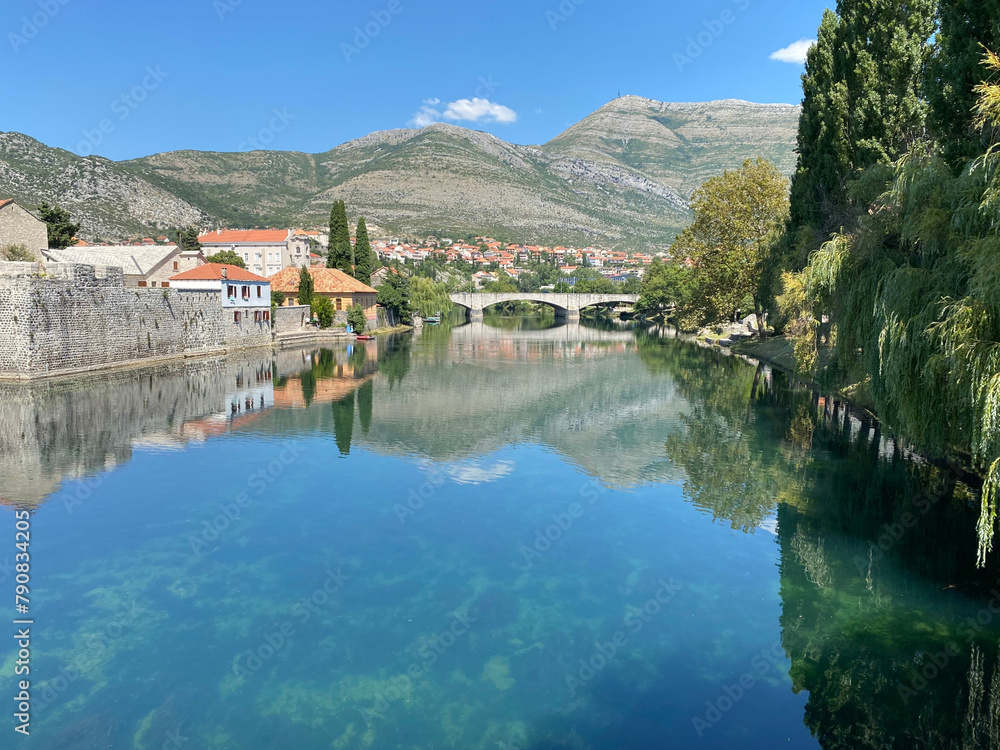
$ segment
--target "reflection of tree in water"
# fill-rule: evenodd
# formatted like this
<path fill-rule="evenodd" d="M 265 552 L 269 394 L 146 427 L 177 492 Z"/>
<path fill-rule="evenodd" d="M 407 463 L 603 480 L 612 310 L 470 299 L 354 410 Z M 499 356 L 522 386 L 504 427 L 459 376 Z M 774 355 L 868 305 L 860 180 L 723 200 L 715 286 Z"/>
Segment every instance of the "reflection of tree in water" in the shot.
<path fill-rule="evenodd" d="M 839 750 L 877 748 L 1000 748 L 1000 674 L 997 639 L 1000 629 L 1000 596 L 990 602 L 997 571 L 995 561 L 985 572 L 975 569 L 977 489 L 964 483 L 949 468 L 906 458 L 895 443 L 883 440 L 876 423 L 852 417 L 804 388 L 794 388 L 780 372 L 772 377 L 736 358 L 720 360 L 716 353 L 680 343 L 640 337 L 639 352 L 650 371 L 668 373 L 692 406 L 684 418 L 685 431 L 666 442 L 667 455 L 686 472 L 685 492 L 694 503 L 739 528 L 751 530 L 776 508 L 781 555 L 782 643 L 790 659 L 794 691 L 809 691 L 805 722 L 823 748 Z"/>
<path fill-rule="evenodd" d="M 373 399 L 373 381 L 369 380 L 359 389 L 357 398 L 360 424 L 364 435 L 368 435 L 370 428 L 372 419 Z"/>
<path fill-rule="evenodd" d="M 355 392 L 351 391 L 348 395 L 332 404 L 335 440 L 342 456 L 349 456 L 353 431 L 355 404 Z"/>

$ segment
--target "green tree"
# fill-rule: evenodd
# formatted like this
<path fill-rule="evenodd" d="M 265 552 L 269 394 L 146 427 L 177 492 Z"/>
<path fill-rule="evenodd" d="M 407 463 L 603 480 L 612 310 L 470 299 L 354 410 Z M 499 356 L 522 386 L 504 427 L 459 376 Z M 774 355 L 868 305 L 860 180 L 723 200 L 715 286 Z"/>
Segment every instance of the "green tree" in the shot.
<path fill-rule="evenodd" d="M 440 312 L 445 314 L 452 309 L 452 303 L 445 284 L 423 277 L 414 277 L 410 282 L 410 304 L 412 311 L 424 318 L 430 317 Z"/>
<path fill-rule="evenodd" d="M 694 302 L 704 309 L 712 309 L 717 315 L 728 318 L 749 303 L 760 320 L 768 302 L 761 284 L 767 266 L 772 260 L 772 250 L 788 217 L 787 181 L 772 162 L 759 159 L 746 161 L 741 168 L 710 179 L 694 192 L 691 202 L 694 218 L 692 225 L 679 236 L 671 250 L 676 257 L 691 257 L 694 264 L 699 299 Z"/>
<path fill-rule="evenodd" d="M 694 295 L 694 272 L 685 266 L 672 262 L 664 262 L 655 257 L 642 279 L 639 292 L 640 296 L 635 308 L 640 314 L 655 317 L 664 314 L 674 307 L 685 308 L 692 302 Z"/>
<path fill-rule="evenodd" d="M 314 293 L 314 282 L 311 275 L 310 270 L 307 266 L 303 266 L 300 270 L 298 283 L 297 296 L 298 304 L 309 306 L 312 304 Z"/>
<path fill-rule="evenodd" d="M 213 263 L 237 266 L 245 270 L 246 265 L 242 257 L 232 250 L 224 250 L 206 257 L 207 263 Z"/>
<path fill-rule="evenodd" d="M 942 149 L 946 160 L 958 172 L 971 160 L 985 152 L 990 143 L 990 133 L 977 126 L 972 113 L 977 101 L 974 87 L 984 79 L 983 48 L 1000 49 L 1000 3 L 995 0 L 938 0 L 939 27 L 935 35 L 933 52 L 929 67 L 927 94 L 930 108 L 929 125 Z"/>
<path fill-rule="evenodd" d="M 347 309 L 347 321 L 354 333 L 359 334 L 364 334 L 367 322 L 364 311 L 360 304 L 354 304 Z"/>
<path fill-rule="evenodd" d="M 181 250 L 185 252 L 198 252 L 202 250 L 202 245 L 199 240 L 199 235 L 197 230 L 193 226 L 177 232 L 177 243 Z"/>
<path fill-rule="evenodd" d="M 594 279 L 586 279 L 578 282 L 574 289 L 575 293 L 602 294 L 614 294 L 617 290 L 615 284 L 610 280 L 604 277 Z"/>
<path fill-rule="evenodd" d="M 402 324 L 409 325 L 412 321 L 412 314 L 410 298 L 410 282 L 402 273 L 390 273 L 383 284 L 377 289 L 377 303 L 394 313 Z"/>
<path fill-rule="evenodd" d="M 272 289 L 271 294 L 271 307 L 280 307 L 284 305 L 286 300 L 286 296 L 283 292 L 276 290 Z"/>
<path fill-rule="evenodd" d="M 76 233 L 80 230 L 80 225 L 72 223 L 71 215 L 63 209 L 43 201 L 38 208 L 39 218 L 47 224 L 48 238 L 48 247 L 54 249 L 64 249 L 74 244 Z"/>
<path fill-rule="evenodd" d="M 803 106 L 798 137 L 799 160 L 792 184 L 793 208 L 791 216 L 793 234 L 806 227 L 825 237 L 849 220 L 849 183 L 859 171 L 876 164 L 893 164 L 924 134 L 926 115 L 924 71 L 931 51 L 927 42 L 934 29 L 935 0 L 838 0 L 836 12 L 826 11 L 819 30 L 817 45 L 809 52 L 803 83 Z"/>
<path fill-rule="evenodd" d="M 353 271 L 354 277 L 366 285 L 371 285 L 371 276 L 378 267 L 378 257 L 371 245 L 364 217 L 359 217 L 356 233 L 356 242 L 354 248 L 355 265 Z"/>
<path fill-rule="evenodd" d="M 341 200 L 334 202 L 331 212 L 329 231 L 329 252 L 327 267 L 340 270 L 350 275 L 354 273 L 354 262 L 353 251 L 350 240 L 350 233 L 345 202 Z"/>
<path fill-rule="evenodd" d="M 334 312 L 332 303 L 329 298 L 320 295 L 313 296 L 310 304 L 311 314 L 315 316 L 320 327 L 324 329 L 330 328 L 333 324 L 334 320 Z"/>

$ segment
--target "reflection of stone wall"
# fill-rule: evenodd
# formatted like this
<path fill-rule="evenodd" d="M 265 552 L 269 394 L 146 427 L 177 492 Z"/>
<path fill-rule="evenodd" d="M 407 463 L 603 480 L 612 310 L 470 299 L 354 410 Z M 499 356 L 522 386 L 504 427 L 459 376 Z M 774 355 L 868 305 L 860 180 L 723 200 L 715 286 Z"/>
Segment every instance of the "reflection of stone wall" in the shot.
<path fill-rule="evenodd" d="M 0 265 L 0 339 L 0 374 L 35 376 L 99 368 L 217 350 L 263 346 L 272 343 L 268 321 L 254 321 L 254 310 L 243 310 L 239 324 L 233 319 L 233 310 L 222 311 L 219 294 L 158 289 L 125 289 L 121 269 L 71 264 L 4 263 Z"/>
<path fill-rule="evenodd" d="M 270 351 L 219 358 L 191 360 L 158 367 L 91 375 L 83 379 L 0 385 L 0 499 L 23 504 L 37 504 L 55 490 L 63 478 L 85 476 L 130 460 L 133 446 L 140 444 L 182 444 L 227 428 L 231 396 L 270 382 L 271 362 Z"/>

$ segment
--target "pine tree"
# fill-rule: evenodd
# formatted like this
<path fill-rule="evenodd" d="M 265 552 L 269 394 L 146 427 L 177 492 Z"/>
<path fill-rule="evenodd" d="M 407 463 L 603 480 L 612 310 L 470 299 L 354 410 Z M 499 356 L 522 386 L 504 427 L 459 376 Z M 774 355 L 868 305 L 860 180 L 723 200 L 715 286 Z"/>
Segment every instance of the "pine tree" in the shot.
<path fill-rule="evenodd" d="M 335 268 L 349 274 L 353 274 L 353 252 L 350 241 L 350 233 L 345 202 L 341 200 L 334 203 L 331 211 L 329 235 L 329 252 L 327 268 Z"/>
<path fill-rule="evenodd" d="M 371 245 L 364 217 L 360 217 L 356 232 L 356 240 L 354 248 L 355 265 L 353 276 L 366 285 L 371 285 L 371 276 L 377 268 L 378 259 Z"/>
<path fill-rule="evenodd" d="M 304 266 L 300 270 L 297 297 L 299 305 L 303 305 L 310 306 L 312 301 L 314 288 L 314 283 L 308 267 Z"/>
<path fill-rule="evenodd" d="M 927 93 L 930 106 L 929 125 L 944 153 L 945 158 L 955 171 L 961 171 L 968 160 L 982 154 L 990 143 L 990 131 L 985 132 L 974 125 L 972 111 L 978 98 L 972 89 L 986 78 L 986 71 L 982 64 L 984 46 L 993 50 L 1000 50 L 1000 0 L 939 0 L 939 28 L 936 34 L 933 54 L 929 66 Z"/>
<path fill-rule="evenodd" d="M 178 244 L 182 251 L 187 252 L 197 252 L 202 250 L 202 245 L 199 240 L 198 230 L 193 227 L 189 227 L 178 232 Z"/>
<path fill-rule="evenodd" d="M 65 249 L 74 244 L 75 236 L 81 226 L 72 223 L 71 215 L 64 209 L 42 202 L 38 210 L 39 218 L 47 224 L 48 238 L 48 247 L 54 249 Z"/>

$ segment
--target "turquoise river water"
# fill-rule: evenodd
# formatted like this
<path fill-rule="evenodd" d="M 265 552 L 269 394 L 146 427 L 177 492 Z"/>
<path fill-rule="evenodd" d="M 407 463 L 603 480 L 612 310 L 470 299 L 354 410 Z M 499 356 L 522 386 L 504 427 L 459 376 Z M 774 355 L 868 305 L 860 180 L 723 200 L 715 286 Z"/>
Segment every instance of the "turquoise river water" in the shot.
<path fill-rule="evenodd" d="M 762 366 L 657 335 L 611 326 L 491 325 L 487 322 L 330 349 L 278 350 L 42 384 L 0 386 L 0 587 L 14 621 L 15 512 L 30 515 L 30 737 L 15 733 L 18 646 L 12 637 L 0 641 L 0 693 L 8 705 L 1 747 L 63 750 L 444 748 L 525 750 L 653 748 L 1000 748 L 999 594 L 993 594 L 997 568 L 975 569 L 976 488 L 949 470 L 912 456 L 870 421 Z"/>

